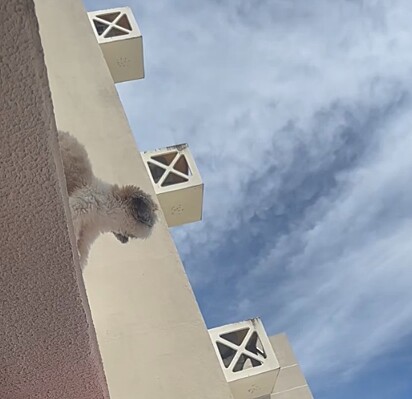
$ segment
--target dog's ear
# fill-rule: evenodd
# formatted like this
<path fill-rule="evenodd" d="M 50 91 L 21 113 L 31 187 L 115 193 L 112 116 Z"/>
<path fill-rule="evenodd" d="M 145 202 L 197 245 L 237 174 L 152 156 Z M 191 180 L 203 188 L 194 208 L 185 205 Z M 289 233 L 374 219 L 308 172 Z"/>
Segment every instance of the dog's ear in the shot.
<path fill-rule="evenodd" d="M 156 221 L 156 216 L 155 212 L 157 207 L 149 196 L 143 193 L 133 196 L 131 204 L 132 206 L 132 212 L 135 219 L 141 223 L 142 223 L 149 227 L 153 227 Z"/>
<path fill-rule="evenodd" d="M 119 188 L 118 186 L 114 186 L 113 191 L 115 197 L 119 199 L 122 203 L 127 205 L 129 212 L 137 222 L 141 223 L 152 228 L 157 221 L 156 211 L 158 210 L 158 206 L 153 200 L 151 196 L 136 186 L 129 185 Z"/>

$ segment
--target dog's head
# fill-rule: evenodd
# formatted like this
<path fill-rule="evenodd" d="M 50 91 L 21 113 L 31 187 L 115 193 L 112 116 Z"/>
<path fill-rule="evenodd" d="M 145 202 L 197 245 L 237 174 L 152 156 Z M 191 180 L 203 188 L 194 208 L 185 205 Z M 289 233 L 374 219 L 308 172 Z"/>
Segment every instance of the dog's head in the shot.
<path fill-rule="evenodd" d="M 119 224 L 118 231 L 113 231 L 113 233 L 118 240 L 122 243 L 127 243 L 130 239 L 137 238 L 144 239 L 150 236 L 153 228 L 158 219 L 156 212 L 158 211 L 158 206 L 153 200 L 151 196 L 135 186 L 127 186 L 116 189 L 115 196 L 121 203 L 121 206 L 124 210 L 124 218 Z"/>

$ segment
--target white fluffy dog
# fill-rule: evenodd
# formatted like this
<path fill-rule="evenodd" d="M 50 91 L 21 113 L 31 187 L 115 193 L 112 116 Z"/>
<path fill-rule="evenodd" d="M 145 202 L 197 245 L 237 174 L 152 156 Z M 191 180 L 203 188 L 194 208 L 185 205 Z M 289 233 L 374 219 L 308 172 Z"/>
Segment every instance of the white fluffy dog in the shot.
<path fill-rule="evenodd" d="M 104 182 L 94 176 L 89 158 L 84 146 L 68 133 L 59 131 L 58 136 L 69 198 L 69 202 L 82 269 L 86 264 L 90 246 L 101 233 L 112 232 L 120 242 L 125 243 L 131 238 L 137 238 L 144 239 L 149 237 L 153 227 L 157 220 L 156 212 L 159 208 L 150 196 L 139 188 L 131 185 L 121 187 Z"/>

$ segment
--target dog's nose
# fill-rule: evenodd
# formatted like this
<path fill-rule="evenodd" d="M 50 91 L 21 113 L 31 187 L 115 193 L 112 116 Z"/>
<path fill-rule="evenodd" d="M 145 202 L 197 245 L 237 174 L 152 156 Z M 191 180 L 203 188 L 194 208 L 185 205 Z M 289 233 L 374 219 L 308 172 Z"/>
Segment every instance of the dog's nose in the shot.
<path fill-rule="evenodd" d="M 118 240 L 122 243 L 124 244 L 128 242 L 129 238 L 126 236 L 118 233 L 114 233 L 113 231 L 113 233 Z"/>

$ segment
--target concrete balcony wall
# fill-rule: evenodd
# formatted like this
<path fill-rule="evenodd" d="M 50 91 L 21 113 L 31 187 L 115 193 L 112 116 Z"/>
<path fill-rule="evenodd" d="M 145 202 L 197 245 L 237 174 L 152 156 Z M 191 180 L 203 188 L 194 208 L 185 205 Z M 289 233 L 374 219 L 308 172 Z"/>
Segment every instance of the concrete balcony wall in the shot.
<path fill-rule="evenodd" d="M 52 104 L 34 7 L 32 0 L 7 0 L 0 3 L 0 230 L 0 399 L 107 399 L 108 393 L 77 256 L 72 250 L 73 232 L 68 221 L 68 202 L 62 169 Z"/>
<path fill-rule="evenodd" d="M 148 398 L 207 399 L 230 399 L 231 395 L 215 354 L 206 327 L 163 217 L 149 240 L 131 242 L 126 245 L 121 244 L 110 234 L 100 237 L 94 246 L 84 276 L 110 393 L 112 399 Z M 96 175 L 108 181 L 120 184 L 135 184 L 155 195 L 140 154 L 136 146 L 111 76 L 91 28 L 85 9 L 80 1 L 36 0 L 36 7 L 58 128 L 74 134 L 87 147 Z M 151 132 L 138 132 L 145 135 Z"/>

